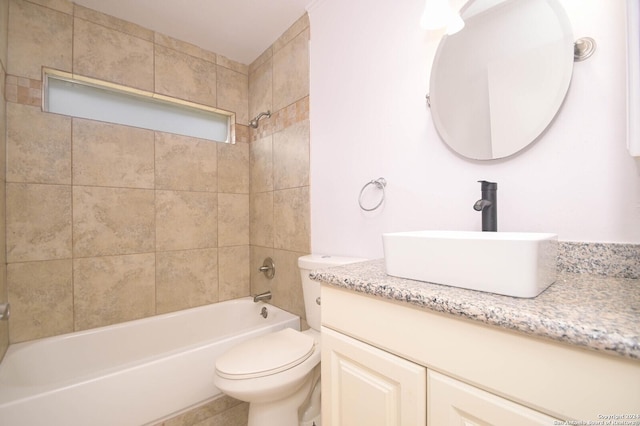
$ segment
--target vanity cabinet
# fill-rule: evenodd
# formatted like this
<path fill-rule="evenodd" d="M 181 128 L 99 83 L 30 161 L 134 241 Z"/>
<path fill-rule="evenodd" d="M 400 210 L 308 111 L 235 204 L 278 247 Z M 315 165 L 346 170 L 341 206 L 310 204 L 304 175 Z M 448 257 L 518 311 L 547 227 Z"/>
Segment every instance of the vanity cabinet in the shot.
<path fill-rule="evenodd" d="M 428 375 L 428 426 L 448 426 L 503 425 L 536 426 L 548 426 L 561 423 L 555 419 L 533 410 L 439 373 L 429 370 Z"/>
<path fill-rule="evenodd" d="M 337 426 L 365 425 L 370 426 L 423 426 L 426 422 L 426 368 L 329 329 L 322 328 L 322 360 L 323 424 Z"/>
<path fill-rule="evenodd" d="M 563 424 L 557 419 L 589 423 L 601 421 L 605 415 L 640 414 L 640 361 L 605 354 L 530 336 L 456 317 L 417 308 L 409 305 L 322 284 L 322 368 L 323 392 L 322 406 L 324 426 L 376 425 L 430 426 L 489 425 L 544 425 Z"/>

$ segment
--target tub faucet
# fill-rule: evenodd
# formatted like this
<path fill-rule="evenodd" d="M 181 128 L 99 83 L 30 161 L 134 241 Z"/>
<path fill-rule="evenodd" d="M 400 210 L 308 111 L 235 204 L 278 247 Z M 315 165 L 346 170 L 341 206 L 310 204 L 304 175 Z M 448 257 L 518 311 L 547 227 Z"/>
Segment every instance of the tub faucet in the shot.
<path fill-rule="evenodd" d="M 473 205 L 474 210 L 482 212 L 482 231 L 497 232 L 497 183 L 481 180 L 481 191 L 482 198 Z"/>
<path fill-rule="evenodd" d="M 266 292 L 259 294 L 255 295 L 253 299 L 254 302 L 256 303 L 260 301 L 266 301 L 271 300 L 272 296 L 271 291 L 266 291 Z"/>

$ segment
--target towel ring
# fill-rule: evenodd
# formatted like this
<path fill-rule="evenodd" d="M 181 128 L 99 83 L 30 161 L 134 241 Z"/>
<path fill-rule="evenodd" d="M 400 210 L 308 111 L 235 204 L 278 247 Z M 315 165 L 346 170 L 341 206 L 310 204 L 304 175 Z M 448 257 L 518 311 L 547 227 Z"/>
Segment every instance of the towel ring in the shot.
<path fill-rule="evenodd" d="M 385 198 L 385 189 L 387 182 L 382 176 L 380 178 L 370 181 L 364 185 L 360 192 L 358 199 L 359 205 L 362 210 L 367 211 L 372 211 L 377 209 L 383 202 Z M 371 208 L 367 208 L 363 206 L 362 201 L 362 196 L 366 188 L 370 186 L 371 184 L 382 190 L 382 195 L 379 202 L 375 206 Z"/>

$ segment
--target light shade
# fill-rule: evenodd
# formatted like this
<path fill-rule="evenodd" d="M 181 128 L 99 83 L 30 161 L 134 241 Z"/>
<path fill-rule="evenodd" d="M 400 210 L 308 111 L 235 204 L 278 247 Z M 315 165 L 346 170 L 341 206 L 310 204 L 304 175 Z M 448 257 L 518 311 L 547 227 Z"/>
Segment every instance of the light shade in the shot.
<path fill-rule="evenodd" d="M 449 0 L 426 0 L 424 9 L 420 21 L 420 25 L 423 29 L 434 30 L 446 27 L 447 29 L 447 34 L 452 34 L 460 30 L 464 27 L 464 22 L 456 11 L 454 11 L 449 2 Z"/>

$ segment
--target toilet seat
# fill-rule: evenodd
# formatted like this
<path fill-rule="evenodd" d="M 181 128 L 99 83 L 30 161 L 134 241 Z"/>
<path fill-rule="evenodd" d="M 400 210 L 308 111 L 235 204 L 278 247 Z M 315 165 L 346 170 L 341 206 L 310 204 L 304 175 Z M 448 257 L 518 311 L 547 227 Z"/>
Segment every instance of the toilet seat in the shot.
<path fill-rule="evenodd" d="M 216 362 L 216 372 L 221 377 L 229 379 L 247 379 L 261 377 L 278 373 L 289 369 L 301 363 L 310 357 L 314 350 L 315 340 L 311 337 L 289 328 L 265 335 L 244 342 L 234 347 L 218 358 Z"/>

